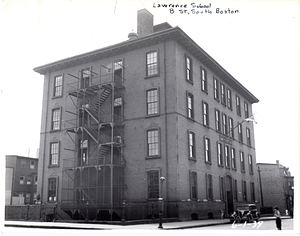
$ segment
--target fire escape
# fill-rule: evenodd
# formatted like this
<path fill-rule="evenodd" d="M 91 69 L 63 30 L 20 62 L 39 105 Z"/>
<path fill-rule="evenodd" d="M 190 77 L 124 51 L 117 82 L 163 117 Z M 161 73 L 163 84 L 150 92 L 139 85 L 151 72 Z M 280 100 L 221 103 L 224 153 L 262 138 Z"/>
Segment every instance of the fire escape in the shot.
<path fill-rule="evenodd" d="M 65 148 L 66 152 L 71 154 L 65 157 L 63 165 L 62 209 L 75 219 L 113 220 L 113 216 L 120 216 L 123 196 L 123 177 L 125 161 L 123 154 L 123 148 L 124 144 L 123 135 L 124 130 L 123 119 L 123 108 L 124 102 L 123 95 L 124 89 L 123 85 L 124 77 L 124 73 L 123 60 L 115 60 L 108 66 L 100 65 L 100 74 L 94 73 L 90 67 L 80 70 L 78 76 L 67 74 L 76 82 L 68 84 L 70 89 L 67 95 L 66 102 L 66 112 L 68 117 L 65 124 L 66 133 L 71 141 L 66 143 Z"/>

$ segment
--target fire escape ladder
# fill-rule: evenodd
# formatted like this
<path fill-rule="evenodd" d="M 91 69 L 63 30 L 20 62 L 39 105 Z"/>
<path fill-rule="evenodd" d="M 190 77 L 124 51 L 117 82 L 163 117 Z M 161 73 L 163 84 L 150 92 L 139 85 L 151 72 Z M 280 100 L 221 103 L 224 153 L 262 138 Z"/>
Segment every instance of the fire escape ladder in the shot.
<path fill-rule="evenodd" d="M 95 111 L 91 109 L 90 110 L 88 106 L 86 106 L 82 108 L 91 116 L 89 117 L 93 118 L 97 123 L 98 125 L 99 123 L 99 121 L 97 117 L 98 116 L 96 112 L 95 114 Z"/>
<path fill-rule="evenodd" d="M 108 146 L 100 145 L 98 153 L 96 158 L 93 159 L 92 164 L 93 165 L 97 165 L 102 162 L 100 161 L 105 158 L 105 154 L 106 155 L 109 153 L 110 149 L 110 147 Z"/>
<path fill-rule="evenodd" d="M 91 137 L 97 144 L 98 142 L 97 136 L 98 136 L 97 132 L 96 132 L 92 129 L 85 126 L 83 128 L 86 133 L 89 134 L 90 138 Z"/>
<path fill-rule="evenodd" d="M 97 100 L 95 102 L 91 107 L 93 111 L 97 114 L 98 114 L 98 112 L 101 106 L 105 101 L 109 95 L 110 95 L 112 90 L 110 88 L 106 87 L 104 87 L 104 89 L 101 93 Z"/>

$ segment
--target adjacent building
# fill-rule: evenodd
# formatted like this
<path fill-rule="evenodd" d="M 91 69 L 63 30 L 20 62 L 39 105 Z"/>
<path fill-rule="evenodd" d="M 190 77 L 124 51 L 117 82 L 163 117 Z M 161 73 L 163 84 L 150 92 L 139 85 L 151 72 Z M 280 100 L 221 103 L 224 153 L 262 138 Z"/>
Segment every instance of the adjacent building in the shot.
<path fill-rule="evenodd" d="M 280 164 L 277 159 L 276 163 L 257 163 L 258 170 L 259 174 L 259 178 L 261 189 L 260 197 L 261 199 L 261 208 L 271 208 L 273 209 L 276 205 L 278 207 L 282 214 L 285 214 L 286 210 L 289 212 L 293 212 L 294 200 L 294 178 L 291 174 L 288 168 Z"/>
<path fill-rule="evenodd" d="M 14 155 L 7 155 L 6 160 L 5 197 L 5 205 L 14 205 L 35 204 L 37 201 L 37 181 L 38 163 L 38 159 L 34 158 L 20 156 Z"/>
<path fill-rule="evenodd" d="M 41 196 L 42 203 L 57 204 L 57 210 L 66 212 L 71 219 L 85 219 L 106 220 L 137 219 L 156 217 L 158 213 L 158 199 L 163 198 L 164 217 L 195 218 L 204 218 L 217 216 L 222 208 L 227 215 L 232 212 L 237 203 L 258 203 L 258 183 L 252 114 L 252 104 L 259 100 L 233 77 L 200 47 L 179 27 L 173 27 L 166 23 L 153 26 L 153 15 L 145 9 L 141 9 L 137 15 L 137 33 L 129 33 L 127 41 L 38 67 L 33 70 L 44 75 L 44 90 L 40 149 L 38 192 Z"/>

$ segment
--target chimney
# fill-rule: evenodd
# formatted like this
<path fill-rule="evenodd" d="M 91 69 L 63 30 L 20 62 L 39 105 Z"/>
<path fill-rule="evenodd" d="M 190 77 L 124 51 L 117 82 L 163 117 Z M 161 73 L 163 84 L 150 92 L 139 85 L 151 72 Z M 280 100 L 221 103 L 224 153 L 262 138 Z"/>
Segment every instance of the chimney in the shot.
<path fill-rule="evenodd" d="M 153 33 L 153 16 L 149 11 L 145 9 L 140 9 L 142 10 L 138 10 L 137 15 L 137 31 L 138 37 L 143 37 Z"/>
<path fill-rule="evenodd" d="M 276 164 L 279 165 L 279 160 L 276 160 Z"/>
<path fill-rule="evenodd" d="M 138 37 L 137 33 L 133 32 L 130 32 L 128 35 L 128 39 L 131 40 L 137 39 Z"/>

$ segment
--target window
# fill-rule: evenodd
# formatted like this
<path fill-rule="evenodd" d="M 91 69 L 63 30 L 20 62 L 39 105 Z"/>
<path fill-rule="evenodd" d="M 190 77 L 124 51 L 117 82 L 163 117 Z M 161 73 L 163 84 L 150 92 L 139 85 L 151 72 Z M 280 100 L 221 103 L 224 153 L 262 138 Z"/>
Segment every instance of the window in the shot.
<path fill-rule="evenodd" d="M 148 171 L 147 175 L 148 179 L 148 198 L 151 199 L 158 199 L 159 197 L 159 171 L 155 170 L 151 171 Z"/>
<path fill-rule="evenodd" d="M 240 123 L 238 123 L 238 134 L 239 142 L 243 142 L 243 137 L 242 128 L 242 124 Z"/>
<path fill-rule="evenodd" d="M 227 90 L 227 104 L 228 108 L 232 110 L 232 93 L 230 89 L 228 87 Z"/>
<path fill-rule="evenodd" d="M 230 150 L 228 145 L 225 145 L 224 151 L 225 161 L 225 166 L 226 168 L 230 168 Z"/>
<path fill-rule="evenodd" d="M 203 125 L 208 126 L 209 126 L 209 108 L 207 103 L 205 102 L 202 103 L 203 115 Z"/>
<path fill-rule="evenodd" d="M 215 119 L 216 131 L 221 132 L 221 126 L 220 115 L 220 111 L 216 109 L 215 112 Z"/>
<path fill-rule="evenodd" d="M 229 134 L 229 137 L 234 138 L 234 123 L 232 118 L 229 118 L 229 132 L 228 130 Z"/>
<path fill-rule="evenodd" d="M 250 129 L 248 128 L 246 128 L 246 135 L 247 141 L 247 145 L 251 147 L 251 140 Z"/>
<path fill-rule="evenodd" d="M 226 94 L 225 85 L 221 83 L 220 82 L 221 92 L 221 103 L 226 106 Z"/>
<path fill-rule="evenodd" d="M 31 185 L 32 179 L 32 177 L 31 176 L 27 176 L 27 185 Z"/>
<path fill-rule="evenodd" d="M 63 76 L 61 75 L 57 75 L 59 76 L 55 76 L 54 79 L 54 97 L 58 97 L 62 96 L 62 86 Z"/>
<path fill-rule="evenodd" d="M 151 51 L 146 54 L 147 65 L 146 66 L 146 75 L 147 77 L 151 76 L 158 75 L 158 51 Z"/>
<path fill-rule="evenodd" d="M 50 144 L 50 166 L 58 166 L 59 150 L 59 144 L 58 142 L 54 142 Z"/>
<path fill-rule="evenodd" d="M 213 189 L 212 176 L 211 174 L 207 174 L 206 177 L 206 182 L 207 198 L 209 200 L 213 200 Z"/>
<path fill-rule="evenodd" d="M 38 177 L 36 174 L 34 177 L 34 184 L 37 185 Z"/>
<path fill-rule="evenodd" d="M 254 202 L 255 202 L 255 186 L 254 182 L 251 182 L 250 184 L 251 188 L 250 186 L 251 190 L 251 201 Z"/>
<path fill-rule="evenodd" d="M 188 93 L 187 96 L 187 114 L 188 118 L 193 119 L 194 119 L 194 99 L 192 94 Z"/>
<path fill-rule="evenodd" d="M 210 163 L 211 163 L 211 158 L 210 143 L 210 139 L 206 137 L 204 137 L 204 144 L 205 150 L 204 148 L 205 152 L 205 156 L 204 154 L 205 158 L 205 162 Z"/>
<path fill-rule="evenodd" d="M 20 185 L 24 185 L 25 181 L 25 176 L 21 176 L 20 175 L 19 180 Z"/>
<path fill-rule="evenodd" d="M 217 100 L 219 100 L 219 82 L 217 78 L 214 78 L 214 98 Z"/>
<path fill-rule="evenodd" d="M 186 56 L 186 80 L 190 82 L 193 82 L 193 76 L 192 65 L 192 61 L 190 57 Z"/>
<path fill-rule="evenodd" d="M 192 131 L 188 131 L 189 148 L 189 158 L 195 159 L 196 157 L 196 152 L 195 148 L 196 150 L 195 143 L 195 135 Z"/>
<path fill-rule="evenodd" d="M 60 108 L 55 108 L 57 109 L 53 109 L 52 112 L 52 121 L 51 130 L 60 130 L 60 122 L 61 112 Z"/>
<path fill-rule="evenodd" d="M 30 169 L 34 169 L 35 167 L 35 162 L 34 161 L 30 161 Z"/>
<path fill-rule="evenodd" d="M 246 181 L 242 181 L 242 185 L 243 199 L 244 202 L 247 202 L 247 186 Z"/>
<path fill-rule="evenodd" d="M 224 114 L 223 113 L 222 118 L 223 123 L 222 124 L 223 134 L 227 136 L 228 135 L 227 120 L 227 116 L 228 115 Z"/>
<path fill-rule="evenodd" d="M 237 113 L 240 117 L 241 115 L 241 109 L 240 98 L 237 94 L 236 96 L 236 105 Z"/>
<path fill-rule="evenodd" d="M 196 200 L 198 198 L 197 195 L 197 176 L 196 172 L 190 172 L 190 195 L 191 199 Z"/>
<path fill-rule="evenodd" d="M 245 114 L 245 118 L 249 118 L 249 114 L 248 103 L 246 102 L 244 102 L 244 108 Z"/>
<path fill-rule="evenodd" d="M 81 85 L 80 83 L 81 89 L 90 87 L 91 79 L 91 68 L 87 67 L 89 68 L 85 68 L 81 70 Z"/>
<path fill-rule="evenodd" d="M 147 131 L 147 155 L 148 157 L 152 157 L 159 156 L 160 155 L 159 148 L 159 130 L 157 129 L 152 129 Z"/>
<path fill-rule="evenodd" d="M 88 144 L 88 140 L 83 140 L 85 139 L 81 140 L 81 139 L 77 141 L 79 142 L 78 149 L 79 147 L 78 154 L 78 165 L 86 165 L 88 162 L 88 152 L 89 154 L 88 149 L 89 145 Z"/>
<path fill-rule="evenodd" d="M 242 151 L 240 151 L 240 157 L 241 171 L 244 172 L 245 172 L 245 165 L 244 152 Z"/>
<path fill-rule="evenodd" d="M 149 116 L 153 115 L 157 115 L 158 113 L 158 90 L 157 88 L 155 89 L 147 90 L 147 115 Z"/>
<path fill-rule="evenodd" d="M 238 193 L 237 180 L 234 180 L 234 195 L 233 193 L 234 197 L 233 195 L 234 199 L 235 200 L 237 201 L 238 199 Z"/>
<path fill-rule="evenodd" d="M 252 174 L 253 174 L 253 164 L 252 155 L 248 155 L 249 169 L 249 173 Z"/>
<path fill-rule="evenodd" d="M 30 198 L 31 194 L 30 193 L 26 193 L 25 196 L 25 202 L 23 203 L 28 204 L 30 203 Z"/>
<path fill-rule="evenodd" d="M 48 179 L 48 201 L 57 201 L 57 179 L 56 177 L 52 177 Z"/>
<path fill-rule="evenodd" d="M 222 177 L 220 177 L 220 181 L 219 186 L 220 184 L 219 188 L 220 186 L 220 198 L 223 202 L 225 200 L 224 187 L 224 178 Z"/>
<path fill-rule="evenodd" d="M 218 164 L 219 166 L 223 166 L 223 159 L 222 148 L 222 144 L 221 143 L 217 143 L 217 150 Z"/>
<path fill-rule="evenodd" d="M 207 82 L 208 84 L 207 79 L 207 71 L 203 68 L 201 66 L 201 87 L 202 91 L 206 92 L 207 94 L 208 90 L 208 87 Z"/>
<path fill-rule="evenodd" d="M 20 167 L 23 168 L 27 167 L 26 166 L 26 160 L 22 159 L 21 159 L 20 163 Z"/>
<path fill-rule="evenodd" d="M 231 157 L 232 163 L 231 161 L 232 166 L 233 167 L 231 168 L 236 170 L 236 153 L 235 148 L 232 148 L 231 151 Z"/>

